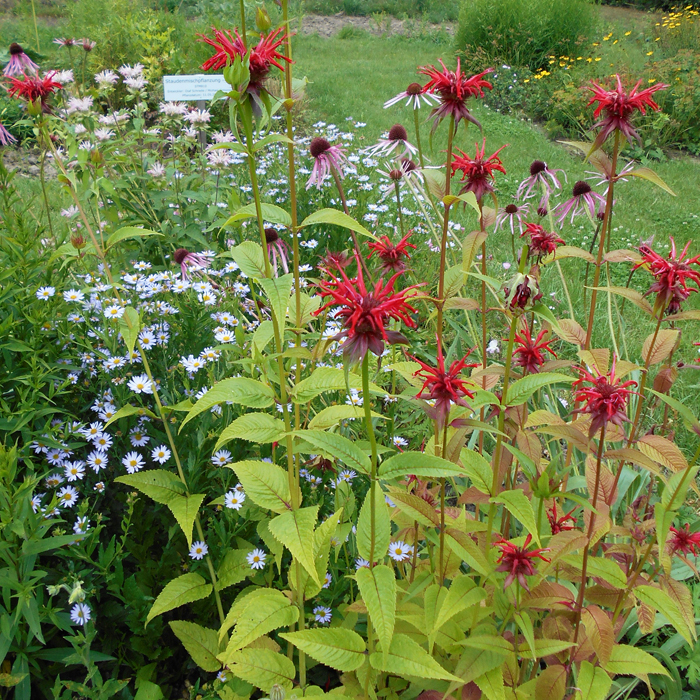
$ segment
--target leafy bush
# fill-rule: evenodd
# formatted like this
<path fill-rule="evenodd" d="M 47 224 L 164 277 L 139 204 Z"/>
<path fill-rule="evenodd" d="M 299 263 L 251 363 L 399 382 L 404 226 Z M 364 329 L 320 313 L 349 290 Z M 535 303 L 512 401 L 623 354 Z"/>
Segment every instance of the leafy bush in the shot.
<path fill-rule="evenodd" d="M 587 0 L 466 0 L 461 7 L 455 45 L 459 53 L 466 55 L 480 47 L 491 59 L 518 66 L 526 66 L 533 70 L 546 65 L 549 55 L 576 53 L 577 49 L 590 35 L 595 25 L 593 5 Z"/>

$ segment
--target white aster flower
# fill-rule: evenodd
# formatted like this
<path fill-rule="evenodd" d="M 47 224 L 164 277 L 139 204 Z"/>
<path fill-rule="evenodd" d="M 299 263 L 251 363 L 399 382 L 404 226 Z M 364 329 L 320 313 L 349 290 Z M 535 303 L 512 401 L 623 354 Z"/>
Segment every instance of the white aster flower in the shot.
<path fill-rule="evenodd" d="M 70 616 L 73 623 L 83 626 L 91 619 L 91 612 L 89 607 L 84 603 L 78 603 L 72 608 Z"/>
<path fill-rule="evenodd" d="M 138 472 L 144 465 L 143 458 L 139 453 L 135 452 L 129 452 L 122 460 L 122 464 L 125 466 L 128 473 L 131 474 Z"/>
<path fill-rule="evenodd" d="M 160 464 L 165 463 L 171 456 L 171 452 L 169 448 L 164 445 L 160 445 L 152 450 L 151 455 L 152 459 Z"/>
<path fill-rule="evenodd" d="M 190 549 L 189 554 L 190 558 L 196 560 L 200 560 L 204 558 L 208 552 L 208 547 L 205 542 L 199 541 L 194 541 Z"/>
<path fill-rule="evenodd" d="M 225 498 L 225 506 L 229 509 L 240 510 L 244 502 L 246 497 L 244 492 L 234 489 L 226 493 Z"/>
<path fill-rule="evenodd" d="M 266 553 L 261 549 L 255 549 L 246 556 L 248 563 L 252 569 L 263 569 L 265 565 Z"/>
<path fill-rule="evenodd" d="M 142 393 L 151 394 L 153 393 L 153 385 L 147 374 L 141 374 L 133 377 L 126 385 L 133 391 L 138 394 Z"/>

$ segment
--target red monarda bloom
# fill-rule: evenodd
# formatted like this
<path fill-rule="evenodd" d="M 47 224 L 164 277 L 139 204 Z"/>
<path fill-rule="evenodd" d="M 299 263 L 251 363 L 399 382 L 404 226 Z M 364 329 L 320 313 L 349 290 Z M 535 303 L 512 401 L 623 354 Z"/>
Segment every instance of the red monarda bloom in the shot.
<path fill-rule="evenodd" d="M 46 101 L 49 95 L 53 94 L 57 90 L 63 88 L 62 84 L 54 81 L 53 78 L 57 73 L 53 70 L 42 78 L 35 76 L 23 76 L 22 79 L 11 77 L 8 92 L 10 96 L 32 102 L 40 100 L 43 112 L 49 112 L 50 109 Z"/>
<path fill-rule="evenodd" d="M 466 387 L 465 380 L 461 378 L 461 371 L 468 367 L 475 367 L 477 364 L 468 364 L 466 361 L 471 351 L 466 354 L 463 358 L 452 362 L 448 370 L 445 369 L 445 364 L 440 341 L 438 337 L 437 367 L 433 368 L 415 357 L 410 356 L 412 360 L 418 363 L 422 367 L 414 375 L 425 382 L 416 398 L 427 400 L 432 400 L 436 403 L 431 409 L 429 415 L 437 421 L 439 429 L 443 427 L 448 416 L 452 404 L 467 406 L 465 397 L 471 399 L 475 395 Z"/>
<path fill-rule="evenodd" d="M 547 516 L 553 536 L 559 532 L 568 531 L 575 529 L 576 520 L 572 515 L 575 510 L 575 508 L 568 513 L 557 518 L 556 503 L 554 503 L 551 509 L 547 510 Z"/>
<path fill-rule="evenodd" d="M 421 88 L 423 93 L 436 93 L 440 100 L 439 105 L 430 113 L 433 120 L 433 132 L 437 127 L 441 120 L 449 116 L 454 116 L 455 126 L 459 124 L 461 119 L 466 119 L 481 128 L 480 124 L 471 114 L 466 105 L 466 100 L 470 97 L 483 97 L 484 89 L 492 90 L 492 85 L 483 77 L 495 69 L 490 68 L 476 75 L 468 77 L 461 71 L 460 61 L 458 58 L 456 70 L 452 71 L 448 70 L 442 60 L 438 60 L 442 70 L 432 65 L 420 67 L 418 72 L 429 77 L 429 82 Z"/>
<path fill-rule="evenodd" d="M 337 252 L 331 251 L 327 251 L 325 255 L 320 260 L 317 267 L 322 271 L 327 272 L 331 270 L 342 270 L 349 266 L 352 260 L 344 251 Z"/>
<path fill-rule="evenodd" d="M 406 262 L 410 259 L 408 248 L 415 248 L 417 247 L 407 241 L 412 234 L 412 230 L 398 242 L 395 246 L 386 235 L 382 236 L 379 240 L 370 242 L 368 246 L 371 251 L 367 258 L 369 259 L 376 253 L 380 259 L 382 264 L 381 269 L 384 272 L 403 272 L 406 268 Z"/>
<path fill-rule="evenodd" d="M 521 237 L 525 236 L 529 236 L 529 254 L 534 257 L 541 258 L 555 251 L 558 245 L 566 243 L 553 232 L 546 231 L 543 226 L 535 223 L 526 223 L 526 231 L 521 234 Z"/>
<path fill-rule="evenodd" d="M 524 331 L 516 334 L 514 340 L 518 347 L 513 352 L 513 362 L 515 366 L 521 367 L 529 374 L 538 373 L 545 360 L 544 352 L 548 352 L 556 358 L 557 356 L 549 346 L 552 340 L 543 340 L 548 331 L 544 330 L 539 332 L 535 339 L 532 338 L 529 326 L 526 325 Z"/>
<path fill-rule="evenodd" d="M 655 308 L 658 313 L 663 309 L 670 314 L 677 313 L 680 309 L 680 305 L 689 297 L 690 293 L 699 291 L 700 281 L 700 269 L 692 269 L 691 264 L 700 267 L 700 255 L 690 258 L 685 258 L 691 242 L 688 242 L 682 251 L 678 255 L 674 240 L 671 236 L 671 250 L 667 259 L 652 250 L 649 245 L 642 245 L 639 250 L 643 257 L 642 262 L 636 265 L 634 269 L 646 265 L 655 278 L 655 282 L 644 295 L 657 294 Z M 692 283 L 696 286 L 687 286 Z"/>
<path fill-rule="evenodd" d="M 331 280 L 318 282 L 323 297 L 331 297 L 329 301 L 316 312 L 316 316 L 329 307 L 338 306 L 335 317 L 342 319 L 344 329 L 335 339 L 345 338 L 342 348 L 346 359 L 353 363 L 363 359 L 369 349 L 378 357 L 384 352 L 384 342 L 391 344 L 399 343 L 408 344 L 406 338 L 399 332 L 387 330 L 386 326 L 389 319 L 399 320 L 411 328 L 415 328 L 417 323 L 408 315 L 417 311 L 407 301 L 417 294 L 413 291 L 418 285 L 408 287 L 398 292 L 394 292 L 394 284 L 401 273 L 397 273 L 386 282 L 381 278 L 370 291 L 365 286 L 359 259 L 357 259 L 358 273 L 356 278 L 348 278 L 343 270 L 339 270 L 342 279 L 338 279 L 328 270 Z"/>
<path fill-rule="evenodd" d="M 627 388 L 638 384 L 632 380 L 620 383 L 615 377 L 616 358 L 613 357 L 612 368 L 608 374 L 600 375 L 594 375 L 581 366 L 579 370 L 579 378 L 571 386 L 576 387 L 575 401 L 579 403 L 585 402 L 584 406 L 574 412 L 590 414 L 592 418 L 589 434 L 591 437 L 600 429 L 606 426 L 608 422 L 621 426 L 625 422 L 629 422 L 626 413 L 627 402 L 630 395 L 636 393 Z"/>
<path fill-rule="evenodd" d="M 670 529 L 671 534 L 668 540 L 668 547 L 671 554 L 680 553 L 684 555 L 689 555 L 691 554 L 696 556 L 700 554 L 700 532 L 691 533 L 689 530 L 689 524 L 686 523 L 684 527 L 680 529 L 672 527 Z"/>
<path fill-rule="evenodd" d="M 535 573 L 532 560 L 537 558 L 547 562 L 551 561 L 541 554 L 549 549 L 536 549 L 528 552 L 527 550 L 532 540 L 532 535 L 528 534 L 522 547 L 516 545 L 506 540 L 494 544 L 501 549 L 501 554 L 498 560 L 499 566 L 496 571 L 508 573 L 504 585 L 504 589 L 510 586 L 516 578 L 524 589 L 529 591 L 525 577 L 534 575 Z"/>
<path fill-rule="evenodd" d="M 489 157 L 485 159 L 485 140 L 484 138 L 481 151 L 475 143 L 475 155 L 473 159 L 461 150 L 457 149 L 462 155 L 456 156 L 451 165 L 453 176 L 458 169 L 463 172 L 461 180 L 464 184 L 459 194 L 462 194 L 469 191 L 473 192 L 478 202 L 486 192 L 493 192 L 494 171 L 498 171 L 505 174 L 506 172 L 498 155 L 506 146 L 504 145 Z"/>
<path fill-rule="evenodd" d="M 615 130 L 619 130 L 627 140 L 631 142 L 633 138 L 640 142 L 639 135 L 630 123 L 630 118 L 636 110 L 645 115 L 647 107 L 657 112 L 660 108 L 658 104 L 653 100 L 652 95 L 659 90 L 666 89 L 668 85 L 658 83 L 638 92 L 641 80 L 627 93 L 623 87 L 619 73 L 616 77 L 617 84 L 615 90 L 608 90 L 594 82 L 589 88 L 593 93 L 589 106 L 596 102 L 598 103 L 594 113 L 596 119 L 604 112 L 605 116 L 593 126 L 601 128 L 596 140 L 596 145 L 600 146 Z"/>
<path fill-rule="evenodd" d="M 256 46 L 250 48 L 249 68 L 250 72 L 250 87 L 258 91 L 273 65 L 284 71 L 283 65 L 279 63 L 280 59 L 291 63 L 289 58 L 276 50 L 284 43 L 286 37 L 281 27 L 266 36 L 261 35 L 260 40 Z M 242 59 L 246 56 L 245 46 L 236 28 L 233 36 L 229 30 L 214 30 L 214 39 L 200 34 L 201 40 L 214 48 L 216 53 L 202 65 L 202 70 L 218 70 L 233 63 L 238 56 Z"/>

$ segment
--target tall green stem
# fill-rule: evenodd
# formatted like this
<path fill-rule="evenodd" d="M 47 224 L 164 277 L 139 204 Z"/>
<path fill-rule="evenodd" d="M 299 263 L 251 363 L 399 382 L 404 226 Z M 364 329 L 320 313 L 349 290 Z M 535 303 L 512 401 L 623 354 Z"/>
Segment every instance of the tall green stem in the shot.
<path fill-rule="evenodd" d="M 370 395 L 369 390 L 369 352 L 367 352 L 362 361 L 362 393 L 365 422 L 371 450 L 370 497 L 370 566 L 374 566 L 374 556 L 376 528 L 376 515 L 375 500 L 377 484 L 377 448 L 375 435 L 372 421 Z"/>
<path fill-rule="evenodd" d="M 33 17 L 33 21 L 35 32 L 36 44 L 37 48 L 37 52 L 40 52 L 40 44 L 39 39 L 37 19 L 35 7 L 35 0 L 31 0 L 32 13 Z"/>

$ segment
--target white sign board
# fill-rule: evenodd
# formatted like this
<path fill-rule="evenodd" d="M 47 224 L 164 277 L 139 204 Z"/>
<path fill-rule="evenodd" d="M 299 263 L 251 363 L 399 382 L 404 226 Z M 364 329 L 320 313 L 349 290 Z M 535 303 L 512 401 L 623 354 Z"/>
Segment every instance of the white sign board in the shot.
<path fill-rule="evenodd" d="M 211 100 L 218 91 L 230 91 L 230 87 L 221 74 L 200 74 L 198 75 L 177 75 L 163 76 L 164 97 L 165 101 L 190 101 Z"/>

